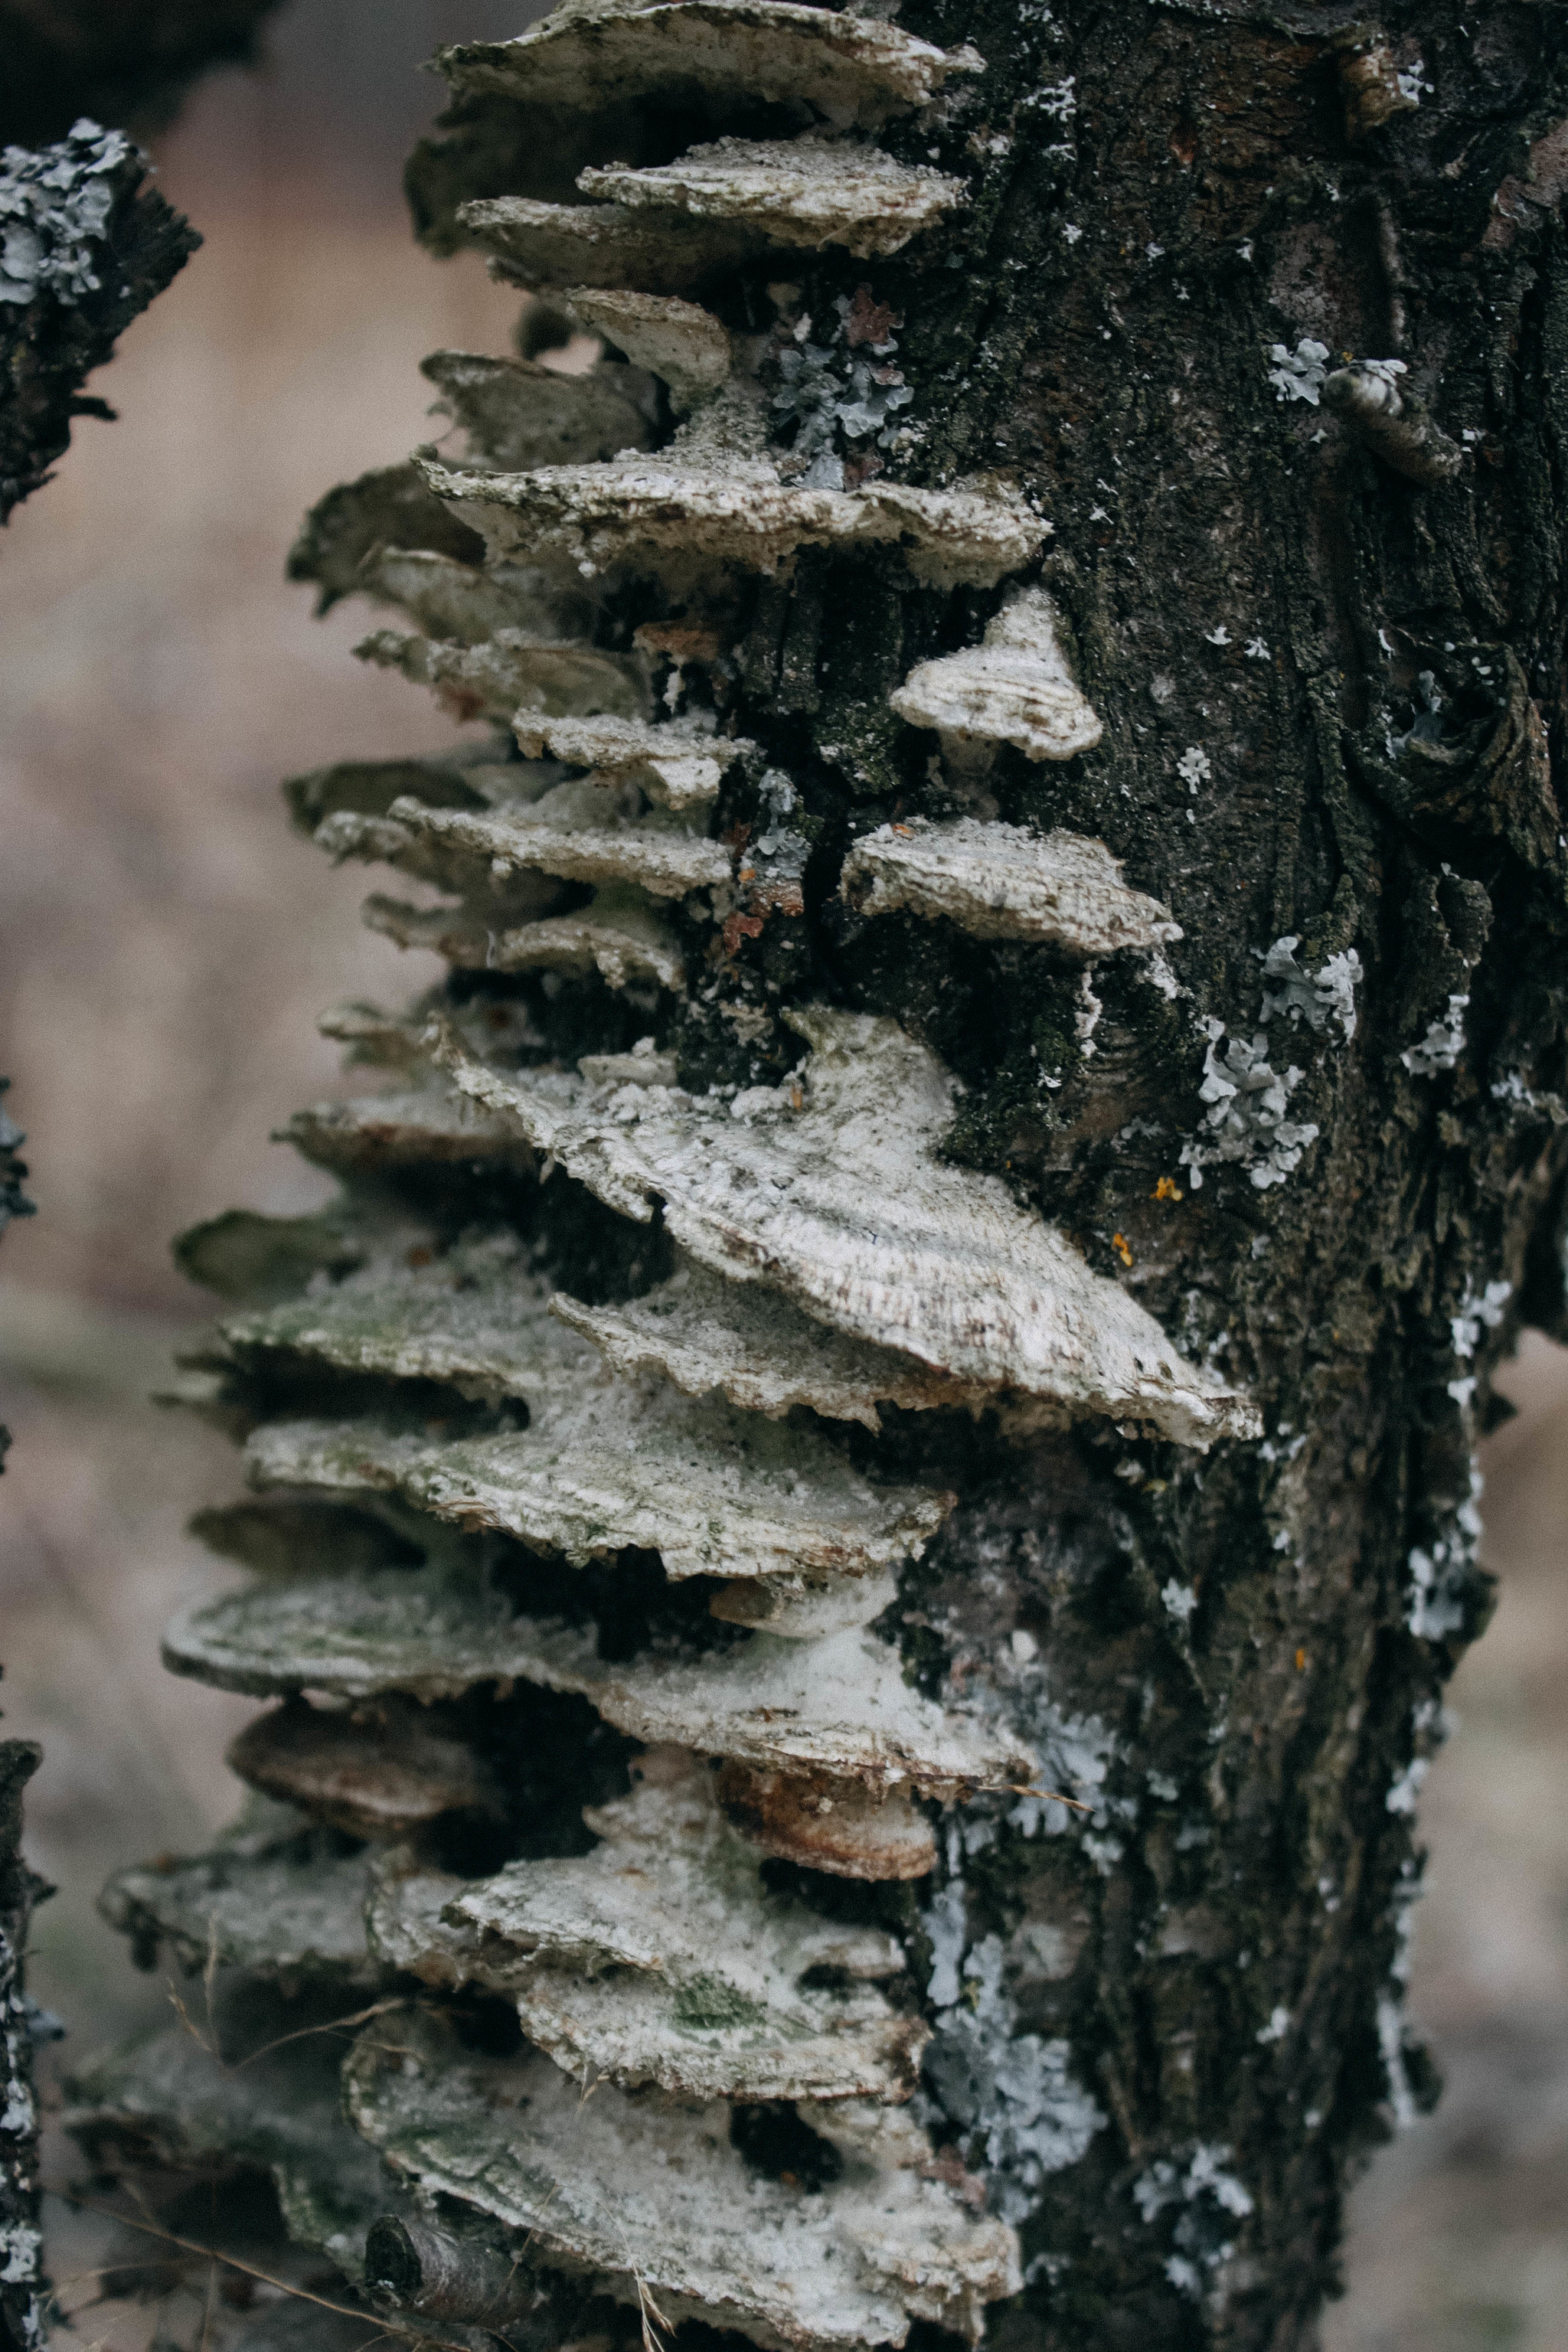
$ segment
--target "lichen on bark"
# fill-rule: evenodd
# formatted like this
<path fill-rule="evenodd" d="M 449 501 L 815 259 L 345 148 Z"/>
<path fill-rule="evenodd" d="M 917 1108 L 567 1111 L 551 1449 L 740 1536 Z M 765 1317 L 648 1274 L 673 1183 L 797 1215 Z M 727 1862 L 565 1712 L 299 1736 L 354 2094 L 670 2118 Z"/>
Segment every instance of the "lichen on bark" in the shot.
<path fill-rule="evenodd" d="M 363 1979 L 342 1775 L 407 1790 L 411 1700 L 505 1800 L 442 1810 L 429 1742 L 418 1831 L 365 1867 L 366 1947 L 387 1998 L 447 2011 L 365 2034 L 349 2063 L 345 2150 L 373 2143 L 474 2249 L 426 2251 L 454 2320 L 492 2310 L 498 2261 L 626 2328 L 700 2319 L 764 2343 L 900 2342 L 931 2326 L 1025 2346 L 1309 2347 L 1354 2167 L 1435 2088 L 1402 1998 L 1419 1784 L 1452 1663 L 1486 1620 L 1472 1457 L 1491 1368 L 1524 1321 L 1561 1330 L 1564 1174 L 1563 471 L 1568 342 L 1563 7 L 1390 8 L 1379 27 L 1295 5 L 1008 6 L 907 0 L 895 23 L 767 0 L 594 0 L 517 40 L 445 53 L 454 106 L 413 170 L 416 216 L 437 251 L 471 240 L 540 302 L 521 367 L 432 360 L 464 438 L 331 495 L 298 542 L 295 574 L 400 611 L 363 646 L 496 734 L 482 752 L 323 770 L 290 789 L 296 817 L 329 854 L 384 860 L 435 901 L 372 901 L 373 924 L 452 963 L 407 1016 L 355 1008 L 331 1025 L 393 1091 L 301 1115 L 291 1134 L 344 1188 L 317 1222 L 218 1219 L 184 1255 L 241 1313 L 187 1373 L 188 1400 L 248 1436 L 260 1497 L 207 1524 L 260 1578 L 171 1630 L 176 1670 L 285 1700 L 239 1769 L 291 1772 L 292 1828 L 113 1897 L 137 1937 L 191 1958 L 209 1883 L 235 2053 L 335 1981 L 301 1960 L 302 1887 L 331 1860 L 333 1968 Z M 866 2009 L 930 2031 L 915 2095 L 760 2096 L 758 2001 L 725 1959 L 698 1999 L 674 1945 L 616 2011 L 617 1971 L 642 1966 L 598 1874 L 661 1773 L 723 1812 L 738 1950 L 757 1904 L 893 1939 L 900 1961 Z M 414 2330 L 425 2272 L 400 2206 L 327 2226 L 317 2203 L 331 2149 L 213 2088 L 194 2130 L 156 2049 L 83 2082 L 88 2141 L 269 2164 L 300 2231 Z M 828 1456 L 900 1531 L 897 1560 L 827 1541 Z M 525 1328 L 552 1294 L 562 1343 L 604 1349 L 603 1410 L 561 1403 L 571 1352 Z M 574 320 L 608 349 L 575 395 L 541 362 Z M 556 2060 L 576 2049 L 616 2078 L 574 2122 Z M 701 2210 L 748 2197 L 752 2243 Z M 592 1453 L 624 1446 L 591 1508 Z"/>
<path fill-rule="evenodd" d="M 49 478 L 48 469 L 68 446 L 72 421 L 79 415 L 112 419 L 114 412 L 102 399 L 82 391 L 88 374 L 110 359 L 118 336 L 173 278 L 201 239 L 157 192 L 147 185 L 149 160 L 121 132 L 83 117 L 58 142 L 35 150 L 9 144 L 0 152 L 0 521 Z"/>

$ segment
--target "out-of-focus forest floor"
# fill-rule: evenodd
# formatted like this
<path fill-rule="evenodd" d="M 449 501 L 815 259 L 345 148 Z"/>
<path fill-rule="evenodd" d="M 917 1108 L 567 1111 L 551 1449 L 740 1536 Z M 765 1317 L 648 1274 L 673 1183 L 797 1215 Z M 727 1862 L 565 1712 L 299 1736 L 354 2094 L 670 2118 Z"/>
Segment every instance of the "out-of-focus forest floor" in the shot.
<path fill-rule="evenodd" d="M 158 149 L 163 185 L 208 243 L 96 383 L 122 419 L 82 425 L 57 480 L 20 510 L 0 543 L 0 1034 L 41 1211 L 0 1252 L 0 1413 L 16 1440 L 0 1493 L 5 1729 L 45 1742 L 28 1810 L 31 1859 L 61 1890 L 37 1916 L 32 1986 L 71 2026 L 67 2053 L 170 2013 L 164 1982 L 137 1975 L 92 1906 L 97 1883 L 123 1861 L 196 1847 L 236 1807 L 221 1752 L 252 1706 L 160 1672 L 159 1626 L 179 1600 L 226 1575 L 181 1533 L 191 1511 L 236 1491 L 235 1458 L 217 1436 L 147 1402 L 204 1309 L 166 1256 L 173 1232 L 230 1203 L 298 1211 L 328 1188 L 267 1136 L 294 1108 L 342 1083 L 313 1016 L 348 996 L 398 1001 L 437 971 L 360 929 L 361 871 L 332 872 L 285 824 L 278 779 L 330 759 L 439 745 L 452 730 L 420 692 L 350 657 L 365 617 L 345 608 L 319 624 L 281 565 L 300 513 L 332 482 L 399 457 L 431 431 L 418 358 L 438 345 L 504 350 L 518 308 L 473 258 L 437 265 L 411 245 L 395 187 L 400 157 L 438 96 L 409 68 L 440 39 L 514 32 L 538 10 L 481 0 L 353 0 L 279 18 L 267 74 L 217 76 Z M 1324 2352 L 1568 2352 L 1568 1355 L 1533 1341 L 1505 1381 L 1521 1411 L 1488 1445 L 1487 1554 L 1502 1584 L 1498 1617 L 1453 1686 L 1458 1727 L 1423 1792 L 1429 1892 L 1418 1913 L 1412 2000 L 1449 2077 L 1443 2108 L 1382 2154 L 1356 2198 L 1345 2300 L 1329 2315 Z M 52 2258 L 69 2308 L 88 2305 L 100 2233 L 55 2211 Z M 137 2352 L 157 2323 L 151 2307 L 82 2307 L 77 2341 Z"/>

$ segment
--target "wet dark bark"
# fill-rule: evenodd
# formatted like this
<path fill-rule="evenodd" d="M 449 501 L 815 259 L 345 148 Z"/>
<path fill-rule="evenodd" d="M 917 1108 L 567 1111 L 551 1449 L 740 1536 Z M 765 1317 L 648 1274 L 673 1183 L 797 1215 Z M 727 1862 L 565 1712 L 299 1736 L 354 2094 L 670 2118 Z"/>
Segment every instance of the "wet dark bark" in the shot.
<path fill-rule="evenodd" d="M 972 1087 L 957 1148 L 1058 1217 L 1185 1343 L 1255 1388 L 1268 1436 L 1203 1457 L 1095 1430 L 989 1459 L 964 1444 L 939 1465 L 919 1429 L 900 1457 L 965 1490 L 906 1633 L 933 1675 L 983 1667 L 1009 1627 L 1032 1634 L 1047 1661 L 1066 1776 L 1089 1747 L 1107 1764 L 1096 1828 L 1033 1842 L 1010 1830 L 960 1868 L 970 1942 L 1044 1922 L 1066 1932 L 1071 1973 L 1021 1975 L 1020 2024 L 1065 2036 L 1110 2122 L 1024 2224 L 1033 2281 L 996 2329 L 1006 2347 L 1305 2347 L 1334 2268 L 1343 2188 L 1370 2148 L 1433 2091 L 1433 2071 L 1400 2015 L 1402 1934 L 1422 1867 L 1413 1805 L 1449 1672 L 1490 1605 L 1475 1558 L 1471 1447 L 1491 1411 L 1486 1376 L 1523 1322 L 1561 1332 L 1565 1103 L 1563 777 L 1568 431 L 1568 10 L 1550 5 L 1391 7 L 1378 40 L 1335 41 L 1346 11 L 1188 5 L 1041 9 L 910 0 L 900 22 L 941 42 L 974 41 L 990 67 L 956 169 L 983 164 L 960 268 L 894 284 L 930 478 L 994 465 L 1036 490 L 1057 529 L 1044 573 L 1074 629 L 1104 742 L 1068 766 L 997 771 L 1001 815 L 1100 835 L 1184 927 L 1170 960 L 1188 996 L 1167 1006 L 1101 966 L 1096 1055 L 1073 1068 L 1065 986 L 1041 962 L 892 919 L 839 923 L 823 950 L 847 1001 L 917 1025 Z M 753 693 L 826 741 L 861 729 L 868 797 L 826 812 L 839 838 L 938 800 L 889 761 L 873 712 L 910 660 L 917 607 L 880 574 L 820 612 L 804 589 L 748 648 Z M 1202 1016 L 1250 1041 L 1265 998 L 1258 956 L 1284 937 L 1310 972 L 1353 949 L 1363 967 L 1353 1037 L 1278 1013 L 1264 1033 L 1274 1068 L 1300 1067 L 1289 1115 L 1321 1129 L 1283 1184 L 1256 1189 L 1244 1164 L 1211 1168 L 1195 1192 L 1179 1148 L 1204 1120 Z M 1309 338 L 1358 358 L 1396 359 L 1463 461 L 1447 480 L 1405 479 L 1342 412 L 1275 394 L 1268 350 Z M 1460 997 L 1461 1046 L 1421 1044 Z"/>

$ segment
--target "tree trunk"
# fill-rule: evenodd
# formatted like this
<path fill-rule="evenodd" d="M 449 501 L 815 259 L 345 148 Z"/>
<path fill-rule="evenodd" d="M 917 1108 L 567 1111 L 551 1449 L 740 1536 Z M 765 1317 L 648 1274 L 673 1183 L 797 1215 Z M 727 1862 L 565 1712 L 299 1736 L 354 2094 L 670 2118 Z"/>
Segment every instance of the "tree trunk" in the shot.
<path fill-rule="evenodd" d="M 1391 9 L 1379 27 L 1318 7 L 906 5 L 895 26 L 739 0 L 558 17 L 515 49 L 447 52 L 456 106 L 410 173 L 416 216 L 437 250 L 473 239 L 532 290 L 522 362 L 428 362 L 469 451 L 334 492 L 295 550 L 295 573 L 411 614 L 363 646 L 521 746 L 324 772 L 292 787 L 295 814 L 334 854 L 383 858 L 447 894 L 440 908 L 374 898 L 372 924 L 455 968 L 407 1023 L 353 1010 L 335 1032 L 398 1076 L 393 1098 L 300 1116 L 296 1139 L 345 1181 L 342 1207 L 282 1227 L 233 1215 L 187 1239 L 186 1265 L 237 1302 L 196 1399 L 248 1430 L 260 1499 L 207 1519 L 216 1544 L 277 1576 L 173 1630 L 175 1669 L 286 1698 L 236 1757 L 252 1784 L 302 1809 L 175 1873 L 128 1873 L 110 1899 L 142 1945 L 233 1968 L 224 2030 L 269 2042 L 309 2005 L 458 1988 L 421 2019 L 367 2028 L 345 2077 L 353 2124 L 458 2231 L 429 2244 L 372 2181 L 333 2238 L 287 2121 L 310 2089 L 291 2075 L 266 2127 L 190 2089 L 188 2046 L 83 2084 L 87 2139 L 270 2164 L 290 2223 L 398 2313 L 528 2331 L 500 2285 L 523 2266 L 540 2295 L 736 2328 L 762 2342 L 895 2342 L 932 2325 L 1021 2347 L 1310 2346 L 1356 2165 L 1435 2089 L 1401 2005 L 1418 1791 L 1454 1659 L 1486 1620 L 1472 1451 L 1493 1365 L 1522 1322 L 1561 1328 L 1565 849 L 1552 782 L 1563 736 L 1568 10 L 1549 4 Z M 575 320 L 610 349 L 587 378 L 540 366 Z M 331 1885 L 342 1907 L 311 1945 L 283 1898 Z M 550 2061 L 605 2085 L 573 2120 Z"/>

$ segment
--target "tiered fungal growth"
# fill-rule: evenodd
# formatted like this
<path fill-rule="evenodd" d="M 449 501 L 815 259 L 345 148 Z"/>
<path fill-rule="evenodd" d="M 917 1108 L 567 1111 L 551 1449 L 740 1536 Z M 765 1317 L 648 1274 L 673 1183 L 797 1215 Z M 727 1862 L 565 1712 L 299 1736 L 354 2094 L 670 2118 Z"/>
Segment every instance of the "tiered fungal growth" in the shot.
<path fill-rule="evenodd" d="M 270 2168 L 291 2231 L 377 2293 L 393 2327 L 512 2323 L 574 2279 L 631 2311 L 731 2327 L 763 2345 L 901 2344 L 917 2319 L 971 2337 L 1020 2280 L 1015 2234 L 909 2107 L 928 2035 L 908 1937 L 866 1923 L 857 1891 L 927 1876 L 944 1807 L 1040 1787 L 1038 1756 L 1005 1720 L 910 1685 L 893 1635 L 900 1571 L 942 1528 L 952 1495 L 875 1469 L 888 1412 L 991 1414 L 1017 1433 L 1092 1414 L 1198 1446 L 1252 1427 L 1251 1408 L 1002 1184 L 943 1157 L 957 1082 L 893 1021 L 835 1008 L 813 983 L 742 964 L 743 947 L 803 933 L 813 877 L 787 738 L 744 712 L 732 651 L 760 598 L 809 551 L 862 550 L 984 613 L 971 646 L 917 663 L 892 702 L 973 795 L 999 746 L 1065 760 L 1098 737 L 1033 571 L 1049 525 L 1013 491 L 984 481 L 929 488 L 855 461 L 812 483 L 769 425 L 780 349 L 803 341 L 801 273 L 934 249 L 964 185 L 875 143 L 974 69 L 889 26 L 776 0 L 598 1 L 507 42 L 445 52 L 457 126 L 419 182 L 437 240 L 467 235 L 616 352 L 584 373 L 445 352 L 426 364 L 467 445 L 334 492 L 295 550 L 296 573 L 400 613 L 360 648 L 508 734 L 447 758 L 340 765 L 291 787 L 295 815 L 329 854 L 389 865 L 426 895 L 369 901 L 373 928 L 448 959 L 454 976 L 405 1019 L 353 1009 L 327 1024 L 390 1089 L 300 1114 L 290 1139 L 342 1188 L 315 1220 L 224 1219 L 186 1240 L 185 1263 L 234 1302 L 184 1394 L 244 1434 L 255 1500 L 204 1516 L 208 1540 L 259 1573 L 170 1629 L 173 1670 L 278 1702 L 231 1751 L 253 1806 L 213 1855 L 124 1873 L 107 1899 L 140 1945 L 217 1971 L 234 2049 L 383 1997 L 405 2010 L 364 2027 L 344 2066 L 331 2038 L 292 2042 L 225 2074 L 175 2033 L 85 2079 L 79 2128 L 91 2145 Z M 898 908 L 1089 966 L 1180 937 L 1100 843 L 972 814 L 872 830 L 826 884 L 864 912 Z M 453 186 L 510 122 L 518 191 L 454 204 Z M 753 1080 L 704 1085 L 689 1049 L 710 1015 Z M 811 2153 L 807 2170 L 756 2154 L 755 2114 Z M 563 152 L 589 202 L 558 202 Z"/>

